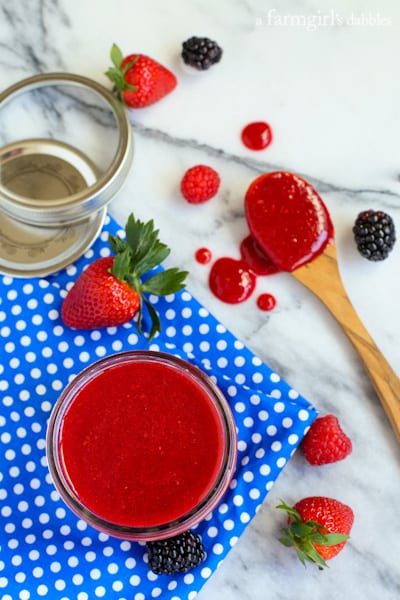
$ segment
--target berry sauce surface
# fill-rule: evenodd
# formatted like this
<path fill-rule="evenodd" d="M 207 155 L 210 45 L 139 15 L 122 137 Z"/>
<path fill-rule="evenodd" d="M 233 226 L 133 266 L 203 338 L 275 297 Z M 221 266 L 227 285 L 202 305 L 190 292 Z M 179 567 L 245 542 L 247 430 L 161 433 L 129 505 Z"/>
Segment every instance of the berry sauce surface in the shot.
<path fill-rule="evenodd" d="M 100 373 L 97 377 L 89 381 L 79 390 L 65 413 L 62 426 L 60 448 L 61 462 L 65 477 L 83 504 L 100 517 L 115 524 L 131 527 L 156 526 L 178 518 L 196 506 L 212 490 L 222 464 L 224 451 L 224 431 L 221 418 L 205 389 L 187 374 L 170 366 L 148 360 L 117 365 Z"/>
<path fill-rule="evenodd" d="M 210 262 L 212 258 L 212 254 L 211 252 L 208 248 L 204 247 L 200 247 L 195 253 L 195 258 L 198 263 L 204 265 L 210 263 Z"/>
<path fill-rule="evenodd" d="M 333 228 L 327 208 L 314 188 L 306 181 L 293 173 L 283 172 L 274 172 L 262 175 L 252 182 L 246 193 L 245 200 L 245 211 L 250 233 L 262 250 L 280 270 L 290 272 L 316 258 L 333 238 Z"/>
<path fill-rule="evenodd" d="M 272 132 L 271 128 L 269 124 L 265 122 L 260 121 L 250 123 L 244 127 L 241 133 L 241 138 L 244 145 L 248 148 L 252 150 L 257 151 L 262 150 L 266 148 L 271 144 L 272 140 Z"/>
<path fill-rule="evenodd" d="M 251 235 L 249 235 L 241 241 L 240 248 L 241 258 L 254 273 L 258 275 L 270 275 L 279 272 L 279 270 L 273 262 L 264 254 L 259 246 Z"/>
<path fill-rule="evenodd" d="M 265 293 L 260 295 L 257 299 L 257 305 L 260 310 L 265 311 L 270 311 L 274 309 L 276 305 L 276 297 L 269 293 Z"/>
<path fill-rule="evenodd" d="M 217 298 L 227 303 L 234 304 L 240 303 L 248 299 L 253 292 L 256 284 L 256 275 L 251 271 L 243 260 L 238 260 L 228 257 L 223 257 L 215 261 L 210 271 L 209 280 L 209 285 L 211 290 Z"/>

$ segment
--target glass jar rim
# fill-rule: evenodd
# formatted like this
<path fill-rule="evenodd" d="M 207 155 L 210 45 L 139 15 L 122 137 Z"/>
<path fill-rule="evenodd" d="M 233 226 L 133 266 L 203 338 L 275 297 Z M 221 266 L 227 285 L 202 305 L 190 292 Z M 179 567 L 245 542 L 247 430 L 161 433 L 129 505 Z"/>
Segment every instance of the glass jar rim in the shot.
<path fill-rule="evenodd" d="M 118 135 L 118 144 L 113 158 L 106 171 L 97 178 L 90 180 L 85 188 L 61 199 L 51 200 L 30 199 L 13 192 L 0 182 L 0 200 L 1 210 L 7 215 L 27 224 L 42 226 L 58 226 L 82 221 L 99 210 L 107 206 L 122 186 L 128 174 L 133 158 L 133 151 L 134 147 L 132 129 L 124 107 L 108 89 L 96 81 L 88 77 L 76 74 L 63 72 L 37 74 L 19 81 L 0 93 L 0 109 L 22 94 L 45 87 L 66 85 L 87 90 L 103 100 L 110 109 L 115 118 Z M 78 160 L 79 152 L 74 148 L 74 160 Z M 64 145 L 59 143 L 59 149 L 65 151 Z"/>
<path fill-rule="evenodd" d="M 198 524 L 215 508 L 227 490 L 235 469 L 237 454 L 237 435 L 235 422 L 227 400 L 213 380 L 197 366 L 175 355 L 152 350 L 131 350 L 114 354 L 98 360 L 81 371 L 64 389 L 53 408 L 48 424 L 46 449 L 48 466 L 54 485 L 63 500 L 75 514 L 95 528 L 112 536 L 125 539 L 149 541 L 162 539 L 176 535 Z M 213 484 L 196 506 L 173 520 L 159 525 L 139 527 L 117 524 L 94 513 L 82 502 L 69 484 L 63 472 L 60 460 L 58 442 L 62 420 L 77 391 L 99 374 L 118 365 L 133 362 L 145 362 L 152 361 L 182 370 L 207 393 L 218 413 L 224 433 L 224 443 L 223 456 L 219 470 Z"/>

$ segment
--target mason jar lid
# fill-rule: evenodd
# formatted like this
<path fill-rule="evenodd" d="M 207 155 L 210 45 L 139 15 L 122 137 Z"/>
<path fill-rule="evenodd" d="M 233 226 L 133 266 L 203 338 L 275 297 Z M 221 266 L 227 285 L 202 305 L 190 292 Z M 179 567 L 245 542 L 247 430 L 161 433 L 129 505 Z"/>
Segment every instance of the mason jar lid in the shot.
<path fill-rule="evenodd" d="M 125 181 L 133 159 L 132 130 L 123 106 L 110 91 L 97 82 L 84 76 L 66 73 L 48 73 L 29 77 L 11 86 L 0 94 L 0 271 L 20 276 L 36 276 L 55 271 L 76 259 L 93 241 L 99 232 L 99 223 L 103 222 L 107 205 L 115 196 Z M 36 253 L 34 248 L 41 247 L 41 252 Z M 35 265 L 35 253 L 39 259 Z"/>

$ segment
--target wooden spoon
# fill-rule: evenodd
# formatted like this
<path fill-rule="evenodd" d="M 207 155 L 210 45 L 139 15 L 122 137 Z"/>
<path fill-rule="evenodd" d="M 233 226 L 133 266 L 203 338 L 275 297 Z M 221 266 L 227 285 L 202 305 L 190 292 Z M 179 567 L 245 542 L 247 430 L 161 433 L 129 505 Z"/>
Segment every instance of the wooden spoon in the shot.
<path fill-rule="evenodd" d="M 322 253 L 311 261 L 291 272 L 294 277 L 302 283 L 323 302 L 342 328 L 361 358 L 395 432 L 400 442 L 400 380 L 373 341 L 357 314 L 348 297 L 342 282 L 338 267 L 335 244 L 331 241 Z"/>

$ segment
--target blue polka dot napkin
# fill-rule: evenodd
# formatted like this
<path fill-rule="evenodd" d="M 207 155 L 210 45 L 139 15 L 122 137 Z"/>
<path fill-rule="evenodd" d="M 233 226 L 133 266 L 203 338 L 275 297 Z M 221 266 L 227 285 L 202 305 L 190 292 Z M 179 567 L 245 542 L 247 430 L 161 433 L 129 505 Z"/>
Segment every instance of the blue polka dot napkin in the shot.
<path fill-rule="evenodd" d="M 14 279 L 8 276 L 0 277 L 0 597 L 4 600 L 35 600 L 42 597 L 51 600 L 89 600 L 100 598 L 111 600 L 146 600 L 158 597 L 173 600 L 191 600 L 238 540 L 317 415 L 315 408 L 250 351 L 185 290 L 176 295 L 154 300 L 162 321 L 163 331 L 150 344 L 138 334 L 134 322 L 120 327 L 89 331 L 77 331 L 64 327 L 60 317 L 62 299 L 81 270 L 95 258 L 109 254 L 107 239 L 108 232 L 124 234 L 117 224 L 108 216 L 104 230 L 91 249 L 72 266 L 55 275 L 39 279 Z M 45 453 L 46 426 L 52 408 L 59 394 L 69 380 L 87 365 L 104 356 L 121 351 L 146 348 L 177 354 L 200 367 L 212 376 L 230 402 L 238 429 L 238 460 L 236 472 L 229 489 L 218 507 L 195 530 L 201 535 L 207 554 L 205 562 L 191 572 L 174 576 L 156 576 L 148 569 L 145 545 L 111 538 L 93 529 L 73 515 L 60 499 L 49 476 Z"/>

